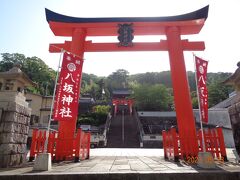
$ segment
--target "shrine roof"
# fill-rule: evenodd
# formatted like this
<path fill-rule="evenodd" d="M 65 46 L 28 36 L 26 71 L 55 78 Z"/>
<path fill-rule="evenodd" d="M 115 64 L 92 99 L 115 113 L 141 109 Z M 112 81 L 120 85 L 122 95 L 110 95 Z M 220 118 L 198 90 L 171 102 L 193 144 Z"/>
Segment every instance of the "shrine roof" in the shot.
<path fill-rule="evenodd" d="M 180 21 L 184 21 L 200 19 L 204 19 L 206 20 L 208 16 L 208 12 L 209 6 L 206 6 L 202 8 L 193 12 L 181 15 L 174 16 L 156 17 L 120 17 L 100 18 L 81 18 L 68 16 L 57 13 L 54 12 L 46 8 L 45 10 L 46 12 L 46 18 L 48 22 L 53 21 L 51 22 L 56 22 L 75 23 L 96 23 L 115 22 L 163 22 Z"/>
<path fill-rule="evenodd" d="M 133 23 L 134 35 L 161 35 L 166 34 L 166 28 L 173 26 L 180 28 L 181 35 L 194 34 L 199 33 L 204 24 L 204 23 L 208 16 L 208 12 L 209 6 L 206 6 L 198 10 L 190 13 L 175 16 L 157 17 L 116 17 L 94 18 L 81 18 L 68 16 L 57 13 L 45 8 L 46 14 L 46 18 L 53 33 L 57 36 L 72 36 L 75 29 L 82 29 L 86 30 L 86 36 L 117 36 L 118 34 L 119 24 Z"/>
<path fill-rule="evenodd" d="M 114 95 L 130 95 L 134 93 L 129 89 L 115 89 L 117 90 L 113 90 L 112 93 Z"/>

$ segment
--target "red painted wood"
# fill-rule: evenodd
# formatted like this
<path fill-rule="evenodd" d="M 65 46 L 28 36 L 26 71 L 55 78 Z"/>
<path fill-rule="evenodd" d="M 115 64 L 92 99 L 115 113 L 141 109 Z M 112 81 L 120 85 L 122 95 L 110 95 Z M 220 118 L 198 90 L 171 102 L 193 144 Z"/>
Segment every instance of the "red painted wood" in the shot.
<path fill-rule="evenodd" d="M 74 138 L 74 134 L 76 129 L 76 126 L 77 116 L 74 120 L 70 121 L 59 121 L 59 137 L 65 142 L 58 142 L 61 144 L 67 143 L 69 145 L 67 146 L 61 147 L 61 145 L 56 145 L 58 146 L 57 151 L 57 155 L 58 154 L 63 154 L 60 152 L 58 152 L 62 150 L 59 148 L 66 148 L 66 149 L 62 151 L 66 152 L 71 152 L 71 151 L 73 148 L 73 142 L 70 140 Z M 78 56 L 79 56 L 80 59 L 83 59 L 84 51 L 84 44 L 86 36 L 86 32 L 84 30 L 80 29 L 76 29 L 74 32 L 71 45 L 70 52 Z M 82 66 L 81 68 L 80 73 L 82 76 Z M 82 63 L 81 63 L 81 66 L 84 64 Z M 80 79 L 82 78 L 80 77 L 79 77 Z M 80 83 L 81 85 L 81 82 Z M 80 94 L 80 91 L 79 92 Z"/>
<path fill-rule="evenodd" d="M 114 106 L 114 116 L 116 116 L 119 104 L 120 105 L 127 105 L 129 108 L 129 114 L 132 115 L 132 107 L 134 103 L 134 100 L 132 99 L 114 99 L 113 98 L 112 103 Z"/>
<path fill-rule="evenodd" d="M 37 129 L 33 129 L 32 134 L 32 139 L 30 151 L 30 161 L 34 160 L 36 152 L 35 153 L 37 144 L 37 138 L 38 130 Z"/>
<path fill-rule="evenodd" d="M 206 19 L 199 19 L 197 20 L 182 21 L 164 22 L 116 22 L 94 23 L 73 23 L 53 22 L 49 21 L 49 25 L 54 35 L 59 36 L 69 36 L 71 37 L 73 35 L 74 29 L 82 29 L 80 28 L 86 29 L 87 36 L 117 36 L 118 24 L 122 24 L 126 23 L 128 24 L 133 23 L 134 31 L 134 35 L 161 35 L 165 34 L 165 29 L 166 27 L 177 26 L 180 28 L 182 36 L 183 35 L 191 34 L 195 34 L 199 33 L 204 24 L 205 20 Z"/>
<path fill-rule="evenodd" d="M 170 27 L 166 29 L 169 53 L 172 82 L 174 95 L 174 99 L 177 118 L 177 121 L 181 143 L 181 148 L 183 155 L 188 156 L 188 155 L 197 156 L 198 152 L 198 148 L 196 130 L 195 123 L 190 95 L 189 90 L 185 65 L 183 51 L 180 34 L 180 29 L 177 27 Z M 192 149 L 192 152 L 188 152 L 189 149 Z"/>
<path fill-rule="evenodd" d="M 87 52 L 103 52 L 132 51 L 168 51 L 167 41 L 166 40 L 162 40 L 159 42 L 139 42 L 133 43 L 133 47 L 120 47 L 119 48 L 118 43 L 92 43 L 91 41 L 87 41 L 85 42 L 84 51 Z M 190 42 L 187 40 L 181 40 L 183 51 L 201 51 L 205 49 L 205 45 L 204 42 Z M 50 44 L 49 49 L 50 52 L 61 52 L 61 49 L 66 49 L 64 50 L 70 51 L 71 43 L 71 41 L 65 41 L 65 43 L 63 44 Z"/>
<path fill-rule="evenodd" d="M 219 147 L 220 145 L 221 156 L 223 157 L 224 161 L 227 161 L 227 155 L 225 146 L 223 132 L 222 133 L 222 128 L 218 127 L 215 129 L 217 130 L 217 134 L 219 139 Z"/>

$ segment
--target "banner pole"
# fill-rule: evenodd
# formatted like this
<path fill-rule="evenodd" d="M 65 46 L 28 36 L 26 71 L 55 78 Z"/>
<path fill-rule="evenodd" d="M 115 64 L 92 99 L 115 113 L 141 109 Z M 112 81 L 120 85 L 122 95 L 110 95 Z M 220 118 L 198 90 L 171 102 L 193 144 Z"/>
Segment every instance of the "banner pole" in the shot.
<path fill-rule="evenodd" d="M 203 152 L 206 152 L 205 141 L 203 129 L 202 118 L 200 106 L 200 98 L 198 88 L 198 82 L 197 75 L 196 60 L 195 56 L 193 53 L 193 57 L 195 72 L 195 74 L 196 88 L 198 100 L 199 117 L 201 132 L 202 138 Z"/>
<path fill-rule="evenodd" d="M 64 51 L 62 48 L 61 51 L 58 64 L 57 73 L 56 75 L 54 88 L 52 101 L 51 106 L 50 115 L 47 128 L 46 136 L 46 140 L 44 146 L 44 152 L 47 153 L 47 148 L 49 135 L 50 127 L 52 119 L 53 108 L 54 104 L 54 100 L 56 92 L 57 84 L 58 84 L 58 80 L 60 65 L 62 58 L 62 56 Z"/>

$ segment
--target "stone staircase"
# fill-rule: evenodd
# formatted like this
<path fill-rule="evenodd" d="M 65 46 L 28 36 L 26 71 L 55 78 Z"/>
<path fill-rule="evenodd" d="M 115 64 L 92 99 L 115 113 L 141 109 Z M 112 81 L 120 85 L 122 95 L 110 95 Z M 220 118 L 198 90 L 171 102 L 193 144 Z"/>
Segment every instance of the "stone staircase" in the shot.
<path fill-rule="evenodd" d="M 137 124 L 136 119 L 135 120 L 134 116 L 126 115 L 125 116 L 124 113 L 122 115 L 118 115 L 111 120 L 111 124 L 107 135 L 107 147 L 110 148 L 136 148 L 140 147 L 139 136 Z M 122 130 L 122 126 L 123 118 L 124 116 L 124 141 L 123 139 Z"/>

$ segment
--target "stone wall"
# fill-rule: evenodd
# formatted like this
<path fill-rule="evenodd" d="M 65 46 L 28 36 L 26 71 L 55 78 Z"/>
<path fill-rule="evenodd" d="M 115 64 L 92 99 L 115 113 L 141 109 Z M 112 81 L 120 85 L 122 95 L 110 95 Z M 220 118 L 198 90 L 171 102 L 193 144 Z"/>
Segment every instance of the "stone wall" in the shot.
<path fill-rule="evenodd" d="M 239 155 L 240 155 L 240 102 L 238 102 L 238 103 L 231 105 L 228 110 L 229 110 L 229 113 L 231 121 L 233 133 L 236 149 Z"/>
<path fill-rule="evenodd" d="M 27 150 L 26 147 L 30 121 L 31 109 L 29 108 L 27 102 L 26 104 L 21 102 L 20 104 L 16 102 L 11 102 L 1 101 L 0 99 L 0 167 L 5 167 L 16 166 L 20 165 L 26 161 Z"/>

